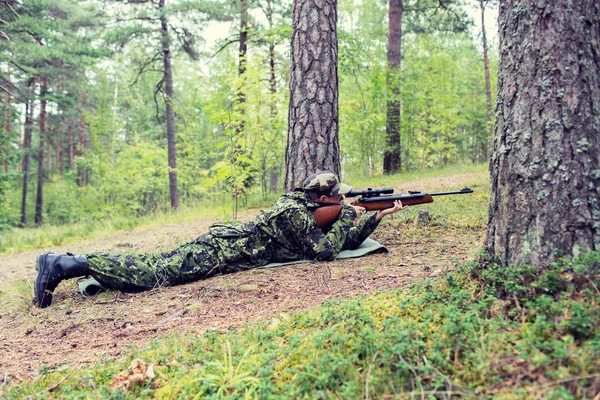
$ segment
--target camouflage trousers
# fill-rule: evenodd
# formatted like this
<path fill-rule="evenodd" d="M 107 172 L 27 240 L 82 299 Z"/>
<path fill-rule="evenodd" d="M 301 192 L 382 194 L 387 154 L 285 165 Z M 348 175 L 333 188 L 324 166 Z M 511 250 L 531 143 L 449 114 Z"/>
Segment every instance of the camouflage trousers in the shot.
<path fill-rule="evenodd" d="M 211 235 L 207 234 L 200 237 L 193 242 L 187 243 L 168 253 L 150 254 L 121 254 L 93 253 L 87 255 L 91 275 L 98 281 L 108 288 L 122 290 L 147 290 L 157 287 L 174 285 L 206 278 L 221 272 L 217 248 L 211 244 Z"/>

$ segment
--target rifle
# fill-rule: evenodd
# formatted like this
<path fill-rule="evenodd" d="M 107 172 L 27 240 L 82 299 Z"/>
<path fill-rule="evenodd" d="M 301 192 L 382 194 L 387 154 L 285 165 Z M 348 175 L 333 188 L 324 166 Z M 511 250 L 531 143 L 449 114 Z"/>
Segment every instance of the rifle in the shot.
<path fill-rule="evenodd" d="M 459 191 L 442 192 L 434 193 L 426 193 L 418 191 L 411 191 L 407 194 L 387 195 L 393 193 L 394 189 L 390 187 L 389 188 L 377 189 L 368 188 L 367 190 L 359 191 L 352 191 L 344 196 L 349 197 L 355 197 L 362 196 L 350 204 L 362 207 L 369 211 L 381 210 L 393 207 L 396 200 L 400 200 L 404 206 L 411 206 L 433 202 L 433 196 L 465 194 L 473 193 L 472 189 L 466 187 Z M 318 208 L 312 212 L 317 223 L 317 227 L 321 229 L 334 223 L 338 218 L 342 208 L 342 205 L 325 205 Z"/>

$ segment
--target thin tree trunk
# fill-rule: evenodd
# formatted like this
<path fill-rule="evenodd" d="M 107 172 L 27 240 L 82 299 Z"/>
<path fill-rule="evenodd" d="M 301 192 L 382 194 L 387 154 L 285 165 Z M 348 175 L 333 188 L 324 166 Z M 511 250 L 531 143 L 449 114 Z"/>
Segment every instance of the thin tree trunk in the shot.
<path fill-rule="evenodd" d="M 600 136 L 598 132 L 600 124 L 600 4 L 595 0 L 506 0 L 501 3 L 499 17 L 500 54 L 498 99 L 496 109 L 496 134 L 490 167 L 491 189 L 488 229 L 485 245 L 489 254 L 496 256 L 503 265 L 528 264 L 538 266 L 547 265 L 562 256 L 575 256 L 586 251 L 600 251 Z"/>
<path fill-rule="evenodd" d="M 173 84 L 170 49 L 170 43 L 167 20 L 165 13 L 165 0 L 159 0 L 161 27 L 164 68 L 165 98 L 167 130 L 168 154 L 169 176 L 170 192 L 171 206 L 173 210 L 177 210 L 179 206 L 179 197 L 177 177 L 176 160 L 175 122 L 174 111 L 172 107 L 173 99 Z"/>
<path fill-rule="evenodd" d="M 61 156 L 62 158 L 61 150 L 62 142 L 61 144 L 61 139 L 59 136 L 56 140 L 55 162 L 55 167 L 56 171 L 60 171 L 61 169 Z"/>
<path fill-rule="evenodd" d="M 397 172 L 402 168 L 401 157 L 402 146 L 401 144 L 400 125 L 401 109 L 399 79 L 401 64 L 402 24 L 403 12 L 403 0 L 389 0 L 388 52 L 387 57 L 389 71 L 387 78 L 388 94 L 386 124 L 386 148 L 384 154 L 384 173 L 388 174 Z"/>
<path fill-rule="evenodd" d="M 275 44 L 270 42 L 269 47 L 269 53 L 270 75 L 270 80 L 269 78 L 271 96 L 270 107 L 271 118 L 273 119 L 277 116 L 276 101 L 277 90 L 276 77 L 276 71 L 275 67 L 276 65 Z"/>
<path fill-rule="evenodd" d="M 79 117 L 78 138 L 77 155 L 81 163 L 83 157 L 85 153 L 85 123 L 82 116 Z M 77 177 L 76 182 L 79 187 L 85 186 L 85 173 L 84 169 L 82 165 L 77 165 Z M 85 90 L 82 90 L 81 97 L 81 104 L 82 110 L 85 106 L 87 94 Z"/>
<path fill-rule="evenodd" d="M 289 191 L 299 186 L 308 175 L 316 171 L 328 170 L 340 175 L 340 156 L 338 132 L 338 82 L 337 59 L 338 50 L 337 33 L 337 0 L 295 0 L 293 12 L 293 28 L 291 50 L 291 70 L 287 144 L 286 151 L 286 166 L 285 189 Z"/>
<path fill-rule="evenodd" d="M 27 224 L 27 200 L 29 184 L 30 158 L 32 135 L 33 115 L 35 106 L 33 100 L 28 100 L 26 103 L 26 117 L 24 129 L 23 156 L 23 185 L 22 194 L 21 217 L 21 225 L 24 226 Z M 30 87 L 35 85 L 35 79 L 32 78 L 27 85 Z"/>
<path fill-rule="evenodd" d="M 244 132 L 245 126 L 245 113 L 246 91 L 246 80 L 245 76 L 247 65 L 247 50 L 248 28 L 247 29 L 248 21 L 248 0 L 240 0 L 240 26 L 238 62 L 238 71 L 240 79 L 240 85 L 238 95 L 237 97 L 239 110 L 241 115 L 239 123 L 237 124 L 236 131 L 238 135 Z"/>
<path fill-rule="evenodd" d="M 45 97 L 47 92 L 48 81 L 46 77 L 42 77 L 41 82 L 40 97 L 41 101 L 39 121 L 39 136 L 40 140 L 38 158 L 38 168 L 37 191 L 35 211 L 35 220 L 36 225 L 41 225 L 43 221 L 42 211 L 43 213 L 43 193 L 44 169 L 44 151 L 46 136 L 46 108 L 47 102 Z"/>
<path fill-rule="evenodd" d="M 480 9 L 481 11 L 482 39 L 484 62 L 484 67 L 486 91 L 486 116 L 488 132 L 486 138 L 481 145 L 482 155 L 483 160 L 488 160 L 488 144 L 493 136 L 492 107 L 491 87 L 489 66 L 488 49 L 485 25 L 485 7 L 488 0 L 479 0 Z"/>
<path fill-rule="evenodd" d="M 12 118 L 10 107 L 10 96 L 8 92 L 9 91 L 5 91 L 5 96 L 4 101 L 6 109 L 4 117 L 4 131 L 7 136 L 7 139 L 9 139 L 6 144 L 5 157 L 5 161 L 4 165 L 5 173 L 8 173 L 9 166 L 8 162 L 8 158 L 10 150 L 9 148 L 10 144 L 10 139 L 12 135 L 11 130 L 11 116 Z M 8 71 L 6 76 L 7 82 L 10 82 L 10 71 Z"/>
<path fill-rule="evenodd" d="M 48 131 L 46 135 L 47 136 L 46 151 L 47 156 L 46 159 L 46 171 L 50 172 L 52 163 L 51 162 L 51 151 L 52 149 L 50 141 L 50 134 Z"/>
<path fill-rule="evenodd" d="M 269 43 L 268 53 L 269 51 L 269 65 L 270 75 L 269 79 L 270 89 L 270 105 L 271 127 L 273 134 L 276 134 L 277 104 L 277 92 L 276 69 L 276 62 L 275 43 L 272 39 Z M 274 192 L 278 190 L 280 165 L 272 165 L 269 169 L 268 176 L 269 174 L 269 191 Z M 269 23 L 269 29 L 273 29 L 273 15 L 272 2 L 269 0 L 267 2 L 266 16 Z"/>
<path fill-rule="evenodd" d="M 74 131 L 72 123 L 70 123 L 68 129 L 68 150 L 69 148 L 68 157 L 68 165 L 70 170 L 72 170 L 74 166 Z"/>

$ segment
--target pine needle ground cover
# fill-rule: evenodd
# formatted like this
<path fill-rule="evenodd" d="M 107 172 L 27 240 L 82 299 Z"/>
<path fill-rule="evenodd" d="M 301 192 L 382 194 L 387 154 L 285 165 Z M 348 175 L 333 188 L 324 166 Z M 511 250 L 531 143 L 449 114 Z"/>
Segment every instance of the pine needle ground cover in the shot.
<path fill-rule="evenodd" d="M 2 388 L 5 398 L 19 398 L 57 386 L 52 392 L 43 392 L 43 396 L 58 398 L 449 398 L 592 398 L 600 389 L 599 285 L 600 254 L 591 254 L 577 260 L 561 262 L 542 274 L 529 267 L 504 269 L 493 265 L 465 264 L 444 276 L 420 282 L 408 291 L 394 291 L 369 297 L 327 303 L 322 306 L 295 314 L 285 319 L 273 318 L 227 332 L 210 331 L 200 336 L 179 335 L 155 340 L 142 350 L 132 350 L 122 360 L 88 368 L 71 367 L 52 373 L 43 373 L 35 381 Z M 154 364 L 155 377 L 126 391 L 110 388 L 117 374 L 126 369 L 134 358 Z"/>

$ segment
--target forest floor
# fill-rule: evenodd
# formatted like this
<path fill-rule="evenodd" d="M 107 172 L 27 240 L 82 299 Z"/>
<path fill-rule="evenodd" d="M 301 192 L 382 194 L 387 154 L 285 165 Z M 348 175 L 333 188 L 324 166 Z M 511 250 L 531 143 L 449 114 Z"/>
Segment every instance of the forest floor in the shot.
<path fill-rule="evenodd" d="M 0 256 L 0 294 L 21 297 L 21 303 L 12 301 L 12 307 L 0 307 L 0 380 L 17 382 L 34 378 L 42 371 L 51 371 L 68 364 L 90 364 L 116 359 L 132 346 L 142 347 L 152 339 L 173 334 L 200 333 L 212 329 L 229 330 L 249 322 L 281 316 L 319 305 L 330 299 L 347 298 L 400 288 L 407 288 L 417 279 L 441 274 L 463 261 L 473 259 L 483 242 L 486 227 L 480 223 L 471 224 L 433 223 L 418 226 L 414 212 L 408 217 L 400 213 L 385 221 L 371 237 L 388 247 L 389 253 L 339 261 L 292 265 L 220 276 L 176 287 L 161 288 L 141 293 L 108 292 L 92 297 L 84 297 L 78 292 L 74 280 L 61 283 L 55 293 L 52 306 L 41 310 L 34 306 L 30 288 L 35 277 L 34 265 L 36 256 L 44 249 Z M 58 252 L 88 253 L 95 251 L 121 252 L 131 250 L 153 252 L 172 248 L 205 232 L 216 220 L 205 218 L 182 223 L 116 234 L 99 239 L 82 241 L 68 247 L 52 248 Z M 486 172 L 469 172 L 393 185 L 401 192 L 418 187 L 423 190 L 456 189 L 475 183 L 479 191 L 487 191 Z M 251 210 L 240 215 L 240 219 L 250 220 L 259 210 Z M 422 208 L 430 210 L 444 205 L 444 198 Z M 459 210 L 462 204 L 450 200 Z"/>

